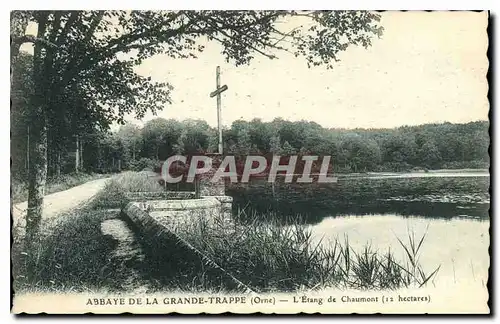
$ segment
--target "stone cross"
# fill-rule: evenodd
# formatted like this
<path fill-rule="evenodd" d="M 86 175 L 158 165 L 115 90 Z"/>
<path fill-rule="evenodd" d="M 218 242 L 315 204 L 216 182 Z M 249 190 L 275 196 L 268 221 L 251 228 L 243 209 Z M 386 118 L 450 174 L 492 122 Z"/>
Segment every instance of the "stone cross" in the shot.
<path fill-rule="evenodd" d="M 221 107 L 221 93 L 227 90 L 228 89 L 227 85 L 220 86 L 220 66 L 217 66 L 216 71 L 216 90 L 210 93 L 210 97 L 212 98 L 217 95 L 217 109 L 218 131 L 218 153 L 223 155 L 222 128 Z"/>

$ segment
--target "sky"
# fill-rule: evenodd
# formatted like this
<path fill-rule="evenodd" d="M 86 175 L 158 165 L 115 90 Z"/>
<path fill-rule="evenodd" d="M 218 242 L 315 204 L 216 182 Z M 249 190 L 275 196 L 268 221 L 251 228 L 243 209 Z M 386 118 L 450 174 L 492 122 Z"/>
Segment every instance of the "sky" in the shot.
<path fill-rule="evenodd" d="M 217 64 L 221 66 L 221 83 L 228 85 L 228 90 L 222 94 L 222 119 L 224 125 L 230 125 L 234 120 L 260 118 L 264 121 L 270 121 L 277 117 L 294 121 L 303 119 L 316 122 L 325 127 L 350 128 L 384 128 L 431 123 L 447 122 L 458 123 L 488 119 L 487 80 L 488 59 L 486 55 L 488 40 L 486 30 L 488 16 L 484 13 L 460 12 L 383 12 L 380 23 L 385 28 L 383 37 L 374 39 L 371 48 L 351 47 L 340 55 L 340 60 L 330 71 L 323 67 L 307 68 L 304 58 L 298 58 L 283 52 L 276 61 L 264 57 L 258 57 L 248 66 L 236 67 L 225 62 L 217 44 L 208 43 L 206 51 L 196 59 L 176 60 L 160 55 L 147 60 L 137 70 L 140 74 L 150 76 L 159 81 L 167 81 L 175 87 L 172 95 L 173 103 L 159 113 L 159 117 L 176 119 L 197 118 L 204 119 L 214 127 L 217 123 L 215 98 L 210 98 L 209 93 L 215 89 L 215 72 Z M 144 121 L 155 117 L 147 115 Z"/>
<path fill-rule="evenodd" d="M 385 28 L 383 37 L 373 39 L 373 45 L 367 48 L 352 46 L 339 55 L 340 60 L 330 71 L 323 67 L 308 68 L 304 58 L 297 58 L 287 53 L 279 53 L 279 59 L 270 60 L 266 57 L 256 56 L 249 66 L 236 67 L 226 62 L 217 43 L 206 43 L 206 50 L 195 59 L 172 59 L 164 55 L 157 55 L 145 61 L 136 69 L 139 74 L 173 85 L 172 104 L 165 103 L 165 109 L 156 116 L 181 120 L 189 118 L 206 120 L 212 126 L 217 126 L 216 100 L 208 96 L 215 88 L 215 71 L 218 64 L 221 68 L 221 83 L 229 88 L 222 95 L 222 124 L 228 126 L 235 120 L 250 120 L 254 118 L 270 121 L 277 117 L 293 121 L 302 120 L 314 121 L 325 127 L 344 128 L 390 128 L 405 125 L 446 122 L 459 123 L 488 119 L 489 106 L 487 96 L 488 86 L 486 78 L 488 63 L 486 54 L 488 45 L 486 13 L 461 12 L 382 12 L 380 24 Z M 142 122 L 134 120 L 133 116 L 128 116 L 127 120 L 139 124 L 156 117 L 148 113 Z"/>

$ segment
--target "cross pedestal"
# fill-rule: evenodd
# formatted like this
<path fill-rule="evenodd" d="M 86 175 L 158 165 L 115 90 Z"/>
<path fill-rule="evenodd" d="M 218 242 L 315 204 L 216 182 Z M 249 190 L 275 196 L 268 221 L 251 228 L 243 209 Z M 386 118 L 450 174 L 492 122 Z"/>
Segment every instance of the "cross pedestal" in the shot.
<path fill-rule="evenodd" d="M 212 181 L 213 177 L 223 160 L 223 155 L 215 153 L 204 154 L 212 159 L 212 167 L 210 171 L 199 175 L 198 180 L 198 187 L 199 193 L 196 194 L 200 198 L 209 196 L 217 199 L 221 204 L 221 210 L 220 215 L 222 219 L 226 221 L 231 220 L 232 210 L 232 197 L 225 195 L 225 178 L 219 178 L 216 182 Z"/>
<path fill-rule="evenodd" d="M 204 155 L 212 158 L 212 166 L 210 171 L 199 175 L 198 181 L 199 185 L 199 196 L 225 196 L 225 179 L 221 178 L 214 182 L 212 180 L 215 173 L 221 164 L 223 159 L 223 155 L 216 153 L 209 153 Z"/>

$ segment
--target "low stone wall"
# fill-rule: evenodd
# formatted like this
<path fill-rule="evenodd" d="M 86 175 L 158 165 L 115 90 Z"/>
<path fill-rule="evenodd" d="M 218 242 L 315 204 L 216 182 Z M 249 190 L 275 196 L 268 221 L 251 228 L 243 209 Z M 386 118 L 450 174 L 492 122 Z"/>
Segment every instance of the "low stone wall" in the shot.
<path fill-rule="evenodd" d="M 171 200 L 159 199 L 145 195 L 130 204 L 146 212 L 157 222 L 163 226 L 172 229 L 176 229 L 187 224 L 195 222 L 199 222 L 198 219 L 202 220 L 208 223 L 219 222 L 223 222 L 228 223 L 232 221 L 231 212 L 232 214 L 232 197 L 228 196 L 207 196 L 196 199 L 173 199 Z"/>
<path fill-rule="evenodd" d="M 173 230 L 176 230 L 194 223 L 198 223 L 202 221 L 211 222 L 216 220 L 221 215 L 221 204 L 216 198 L 203 198 L 199 199 L 174 201 L 150 201 L 146 208 L 150 208 L 148 212 L 157 222 Z"/>
<path fill-rule="evenodd" d="M 162 251 L 172 250 L 174 244 L 176 249 L 180 249 L 182 253 L 182 260 L 185 262 L 189 260 L 192 262 L 201 264 L 201 267 L 207 267 L 213 270 L 223 277 L 229 279 L 232 284 L 231 289 L 237 289 L 247 293 L 255 293 L 252 289 L 221 267 L 208 257 L 204 252 L 197 249 L 173 228 L 175 222 L 169 213 L 170 209 L 177 206 L 170 201 L 164 202 L 154 202 L 154 200 L 152 205 L 164 210 L 150 211 L 144 210 L 144 203 L 136 202 L 132 202 L 127 205 L 123 211 L 127 221 L 139 236 L 139 241 L 148 247 L 148 255 L 154 263 L 156 258 L 163 258 Z M 203 202 L 198 202 L 191 207 L 205 206 L 204 210 L 214 207 L 221 207 L 221 203 L 213 197 L 198 199 Z M 203 215 L 198 212 L 193 212 L 185 217 L 200 217 Z M 177 214 L 176 219 L 182 219 L 181 215 Z M 204 208 L 195 208 L 194 210 L 202 211 Z M 175 265 L 176 260 L 171 260 L 171 263 Z"/>
<path fill-rule="evenodd" d="M 195 192 L 181 191 L 167 191 L 165 192 L 128 192 L 125 194 L 127 199 L 131 201 L 139 201 L 160 200 L 160 199 L 167 200 L 175 200 L 190 199 L 194 199 L 196 194 Z"/>

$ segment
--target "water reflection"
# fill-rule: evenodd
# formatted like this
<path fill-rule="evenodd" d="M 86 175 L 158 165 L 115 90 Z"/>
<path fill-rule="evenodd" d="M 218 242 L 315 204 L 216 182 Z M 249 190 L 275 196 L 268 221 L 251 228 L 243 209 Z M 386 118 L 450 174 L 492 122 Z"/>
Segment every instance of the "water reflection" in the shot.
<path fill-rule="evenodd" d="M 302 220 L 310 224 L 318 223 L 326 217 L 338 217 L 348 215 L 364 216 L 378 214 L 382 215 L 393 214 L 409 217 L 411 216 L 440 219 L 465 218 L 484 220 L 489 219 L 489 178 L 482 175 L 475 177 L 469 175 L 465 177 L 437 177 L 433 175 L 428 177 L 378 177 L 339 178 L 339 183 L 326 185 L 313 184 L 309 185 L 285 184 L 284 183 L 272 185 L 264 182 L 256 182 L 244 185 L 232 186 L 228 187 L 228 194 L 233 196 L 233 213 L 243 221 L 250 215 L 256 214 L 264 218 L 269 217 L 281 220 L 286 223 L 294 221 L 299 213 Z"/>

